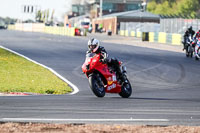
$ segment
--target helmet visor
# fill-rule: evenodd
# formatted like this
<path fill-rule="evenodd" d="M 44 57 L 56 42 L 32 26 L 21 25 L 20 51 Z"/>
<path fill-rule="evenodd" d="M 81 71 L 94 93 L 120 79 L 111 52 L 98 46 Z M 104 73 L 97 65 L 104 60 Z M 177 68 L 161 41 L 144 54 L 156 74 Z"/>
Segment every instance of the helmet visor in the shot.
<path fill-rule="evenodd" d="M 98 46 L 96 45 L 91 45 L 88 47 L 92 50 L 96 48 Z"/>

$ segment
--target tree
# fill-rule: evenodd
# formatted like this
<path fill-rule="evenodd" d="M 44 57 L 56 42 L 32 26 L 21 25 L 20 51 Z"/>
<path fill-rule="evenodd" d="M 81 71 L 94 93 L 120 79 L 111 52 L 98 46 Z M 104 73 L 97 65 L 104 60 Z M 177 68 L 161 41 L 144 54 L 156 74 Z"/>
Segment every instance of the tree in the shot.
<path fill-rule="evenodd" d="M 147 8 L 148 11 L 154 13 L 155 13 L 155 11 L 157 7 L 157 3 L 155 1 L 151 1 L 153 2 L 148 3 Z"/>
<path fill-rule="evenodd" d="M 174 2 L 171 2 L 171 3 L 167 1 L 163 1 L 165 2 L 158 4 L 160 3 L 156 3 L 156 1 L 157 0 L 153 1 L 149 3 L 148 2 L 147 10 L 153 13 L 163 15 L 169 15 L 174 13 L 173 6 L 174 8 Z"/>
<path fill-rule="evenodd" d="M 197 15 L 197 13 L 199 6 L 198 7 L 199 3 L 197 0 L 181 0 L 180 4 L 179 2 L 177 6 L 178 8 L 178 13 L 183 15 L 186 16 L 190 16 L 191 18 L 195 18 Z"/>
<path fill-rule="evenodd" d="M 54 19 L 54 16 L 55 10 L 53 10 L 51 16 L 51 21 L 50 19 L 51 23 L 53 23 Z"/>
<path fill-rule="evenodd" d="M 194 18 L 196 17 L 198 12 L 198 8 L 200 4 L 200 0 L 196 1 L 198 0 L 151 0 L 148 4 L 147 6 L 147 10 L 153 13 L 163 15 L 172 15 L 185 16 L 189 16 L 190 18 Z"/>
<path fill-rule="evenodd" d="M 49 18 L 49 8 L 46 12 L 46 22 L 48 22 Z"/>
<path fill-rule="evenodd" d="M 155 2 L 160 4 L 165 2 L 166 0 L 150 0 L 150 2 Z M 170 3 L 172 2 L 175 2 L 177 0 L 168 0 L 166 1 Z"/>
<path fill-rule="evenodd" d="M 36 21 L 37 22 L 41 22 L 42 20 L 42 14 L 41 10 L 40 10 L 36 12 L 36 19 L 35 17 Z"/>
<path fill-rule="evenodd" d="M 157 14 L 161 13 L 163 15 L 167 15 L 171 13 L 171 8 L 168 1 L 166 1 L 163 3 L 158 5 L 155 11 L 156 15 Z"/>

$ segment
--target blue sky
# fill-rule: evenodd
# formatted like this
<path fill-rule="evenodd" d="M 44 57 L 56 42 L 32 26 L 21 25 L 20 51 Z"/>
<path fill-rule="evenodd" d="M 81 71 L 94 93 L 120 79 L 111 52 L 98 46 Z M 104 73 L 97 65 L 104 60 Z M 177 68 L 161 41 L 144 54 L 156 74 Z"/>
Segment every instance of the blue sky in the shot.
<path fill-rule="evenodd" d="M 8 17 L 22 19 L 33 18 L 33 14 L 23 13 L 22 8 L 23 10 L 23 5 L 33 5 L 37 6 L 43 10 L 48 9 L 50 9 L 50 13 L 54 8 L 55 10 L 55 16 L 58 20 L 62 21 L 64 13 L 70 10 L 71 4 L 71 0 L 0 0 L 1 4 L 0 5 L 0 17 Z"/>

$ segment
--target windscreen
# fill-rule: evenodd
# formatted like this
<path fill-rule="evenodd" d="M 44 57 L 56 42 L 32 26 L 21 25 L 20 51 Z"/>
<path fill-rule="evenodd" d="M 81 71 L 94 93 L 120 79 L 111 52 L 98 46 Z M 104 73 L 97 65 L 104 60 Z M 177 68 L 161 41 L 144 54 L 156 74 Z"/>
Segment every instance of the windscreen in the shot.
<path fill-rule="evenodd" d="M 93 53 L 88 53 L 87 55 L 86 53 L 86 58 L 91 58 L 95 56 L 97 54 Z"/>

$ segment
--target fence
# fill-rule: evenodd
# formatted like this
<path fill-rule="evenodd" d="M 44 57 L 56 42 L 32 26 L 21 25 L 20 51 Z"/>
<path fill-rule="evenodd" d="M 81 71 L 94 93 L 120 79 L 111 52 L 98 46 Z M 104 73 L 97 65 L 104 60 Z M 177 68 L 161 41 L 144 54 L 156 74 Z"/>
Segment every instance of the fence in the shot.
<path fill-rule="evenodd" d="M 200 30 L 200 19 L 191 19 L 173 18 L 161 18 L 160 20 L 160 24 L 154 23 L 143 23 L 129 22 L 124 22 L 120 23 L 120 31 L 124 31 L 124 32 L 128 30 L 128 34 L 131 34 L 131 31 L 138 32 L 164 32 L 169 33 L 184 34 L 185 31 L 191 26 L 192 26 L 194 31 L 196 31 Z"/>
<path fill-rule="evenodd" d="M 124 30 L 125 31 L 127 30 L 132 31 L 147 32 L 159 32 L 160 30 L 160 24 L 156 23 L 145 23 L 129 22 L 121 22 L 120 25 L 120 30 Z"/>
<path fill-rule="evenodd" d="M 200 19 L 188 19 L 174 18 L 170 19 L 172 18 L 169 19 L 167 18 L 165 19 L 161 19 L 160 22 L 160 32 L 172 33 L 183 34 L 184 34 L 184 33 L 188 27 L 192 26 L 194 31 L 198 31 L 200 28 Z"/>
<path fill-rule="evenodd" d="M 131 36 L 142 37 L 142 32 L 159 32 L 160 30 L 160 24 L 154 23 L 146 23 L 130 22 L 121 22 L 120 25 L 120 35 L 125 36 Z"/>
<path fill-rule="evenodd" d="M 146 34 L 143 33 L 147 33 L 148 38 L 147 40 L 151 42 L 168 43 L 176 45 L 181 45 L 182 37 L 188 27 L 192 26 L 194 31 L 196 31 L 200 30 L 200 19 L 191 19 L 173 18 L 161 18 L 160 20 L 160 24 L 154 23 L 146 23 L 124 22 L 120 23 L 120 35 L 125 36 L 144 37 L 144 35 L 146 39 Z"/>
<path fill-rule="evenodd" d="M 136 23 L 130 22 L 132 23 L 120 23 L 120 35 L 123 36 L 129 36 L 138 37 L 142 37 L 143 39 L 144 40 L 152 42 L 167 43 L 175 45 L 181 45 L 182 38 L 182 34 L 172 33 L 160 32 L 161 30 L 161 28 L 160 28 L 163 23 L 159 24 L 155 23 Z"/>

